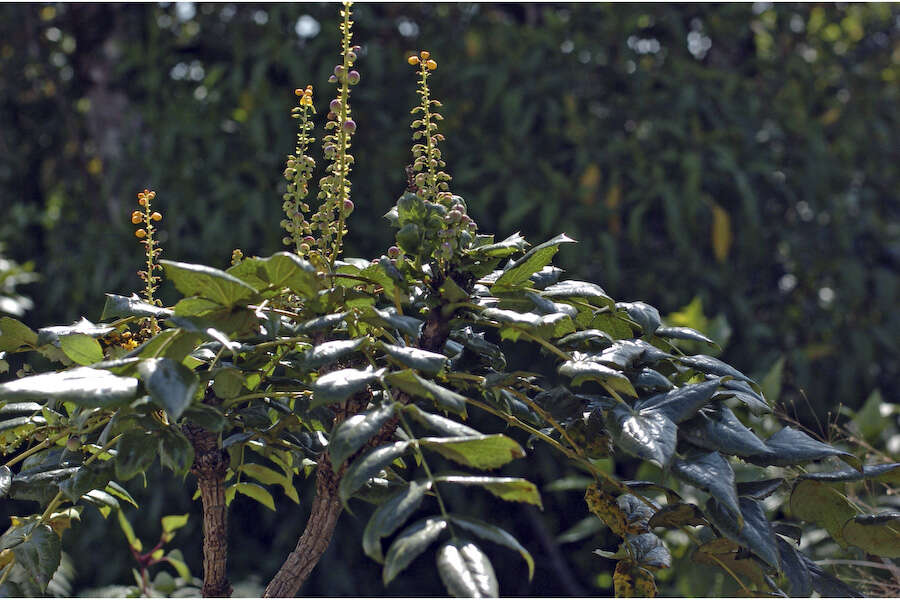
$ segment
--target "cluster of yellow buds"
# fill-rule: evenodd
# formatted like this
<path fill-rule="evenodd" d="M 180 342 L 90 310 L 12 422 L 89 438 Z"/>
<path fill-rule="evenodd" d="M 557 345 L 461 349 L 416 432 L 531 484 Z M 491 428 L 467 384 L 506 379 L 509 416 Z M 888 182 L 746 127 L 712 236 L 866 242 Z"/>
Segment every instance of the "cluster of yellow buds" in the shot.
<path fill-rule="evenodd" d="M 135 230 L 135 236 L 141 239 L 147 238 L 153 232 L 153 222 L 157 222 L 161 221 L 162 217 L 161 213 L 155 211 L 151 212 L 150 207 L 150 203 L 156 196 L 156 192 L 145 189 L 143 192 L 139 192 L 137 196 L 139 205 L 144 208 L 144 211 L 138 210 L 134 210 L 131 215 L 131 220 L 132 224 L 139 225 L 144 224 L 146 228 L 142 227 Z"/>
<path fill-rule="evenodd" d="M 145 283 L 145 288 L 143 292 L 145 300 L 150 304 L 159 305 L 159 301 L 152 296 L 158 287 L 159 278 L 154 272 L 162 269 L 158 262 L 158 257 L 162 250 L 158 247 L 158 243 L 155 238 L 156 224 L 162 220 L 162 213 L 152 210 L 152 202 L 157 194 L 147 188 L 137 194 L 138 205 L 142 208 L 131 213 L 131 223 L 139 226 L 134 235 L 140 239 L 145 248 L 146 264 L 146 270 L 139 270 L 138 275 Z M 158 329 L 155 319 L 151 319 L 150 328 L 154 334 Z"/>
<path fill-rule="evenodd" d="M 127 329 L 121 332 L 114 331 L 101 338 L 100 341 L 107 347 L 118 347 L 127 350 L 131 350 L 135 348 L 139 345 L 139 340 L 132 332 Z"/>
<path fill-rule="evenodd" d="M 312 100 L 313 88 L 310 84 L 305 89 L 297 88 L 294 92 L 299 99 L 299 106 L 292 108 L 292 117 L 300 120 L 294 154 L 288 156 L 283 174 L 287 182 L 287 189 L 283 196 L 283 210 L 287 218 L 281 220 L 281 226 L 288 235 L 283 238 L 283 244 L 293 247 L 298 255 L 305 256 L 311 247 L 303 242 L 303 238 L 311 233 L 310 226 L 305 217 L 310 209 L 306 201 L 309 191 L 309 181 L 312 177 L 317 162 L 309 154 L 309 145 L 316 140 L 310 134 L 314 126 L 309 117 L 309 112 L 316 113 Z"/>
<path fill-rule="evenodd" d="M 311 107 L 313 106 L 312 97 L 313 89 L 312 85 L 308 85 L 305 89 L 298 88 L 294 90 L 295 95 L 300 98 L 299 102 L 300 106 Z"/>
<path fill-rule="evenodd" d="M 432 71 L 436 69 L 437 65 L 436 61 L 430 58 L 430 51 L 421 51 L 418 56 L 412 54 L 407 60 L 409 65 L 416 66 L 421 64 L 424 68 Z"/>

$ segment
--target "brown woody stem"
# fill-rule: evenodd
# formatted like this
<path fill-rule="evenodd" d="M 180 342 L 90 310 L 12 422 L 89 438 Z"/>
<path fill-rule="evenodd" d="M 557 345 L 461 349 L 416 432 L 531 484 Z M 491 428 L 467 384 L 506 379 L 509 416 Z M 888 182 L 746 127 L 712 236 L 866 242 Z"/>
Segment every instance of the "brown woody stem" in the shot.
<path fill-rule="evenodd" d="M 202 503 L 203 523 L 203 584 L 201 592 L 204 597 L 230 597 L 232 589 L 227 577 L 227 508 L 225 498 L 225 477 L 229 462 L 227 453 L 218 447 L 217 435 L 190 424 L 184 426 L 184 431 L 194 448 L 195 456 L 191 471 L 197 478 Z"/>

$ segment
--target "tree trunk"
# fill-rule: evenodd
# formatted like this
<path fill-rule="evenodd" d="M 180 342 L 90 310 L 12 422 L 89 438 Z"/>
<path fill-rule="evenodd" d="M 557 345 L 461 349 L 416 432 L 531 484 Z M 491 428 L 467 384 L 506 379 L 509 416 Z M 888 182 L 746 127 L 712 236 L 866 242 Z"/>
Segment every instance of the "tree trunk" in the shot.
<path fill-rule="evenodd" d="M 203 518 L 203 584 L 201 592 L 204 597 L 230 597 L 232 588 L 227 578 L 227 510 L 225 498 L 225 476 L 229 462 L 227 453 L 218 448 L 218 438 L 215 434 L 189 424 L 183 428 L 195 449 L 195 458 L 190 471 L 197 477 L 201 498 Z"/>

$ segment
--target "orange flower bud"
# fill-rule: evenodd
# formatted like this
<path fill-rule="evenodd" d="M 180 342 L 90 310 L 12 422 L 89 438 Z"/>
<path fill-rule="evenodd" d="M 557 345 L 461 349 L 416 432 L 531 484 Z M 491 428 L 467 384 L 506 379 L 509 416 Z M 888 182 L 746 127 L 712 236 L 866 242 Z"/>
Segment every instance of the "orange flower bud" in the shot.
<path fill-rule="evenodd" d="M 422 60 L 428 60 L 430 57 L 430 52 L 428 51 L 421 51 L 420 55 Z"/>
<path fill-rule="evenodd" d="M 162 218 L 162 215 L 158 212 L 153 212 L 151 216 L 151 220 L 159 222 Z"/>
<path fill-rule="evenodd" d="M 131 215 L 131 221 L 133 224 L 137 224 L 141 222 L 142 218 L 140 213 L 136 211 Z"/>
<path fill-rule="evenodd" d="M 416 65 L 420 62 L 418 57 L 414 55 L 409 57 L 408 56 L 407 63 L 414 66 Z"/>
<path fill-rule="evenodd" d="M 146 237 L 147 233 L 145 229 L 141 228 L 136 231 L 135 234 L 136 237 L 141 239 Z"/>
<path fill-rule="evenodd" d="M 297 88 L 294 91 L 295 95 L 298 96 L 298 97 L 303 95 L 304 93 L 303 89 Z"/>
<path fill-rule="evenodd" d="M 138 204 L 141 206 L 145 206 L 147 205 L 147 201 L 146 197 L 142 196 L 141 196 L 138 201 Z"/>
<path fill-rule="evenodd" d="M 428 60 L 425 64 L 426 64 L 426 67 L 430 70 L 434 70 L 438 67 L 436 61 L 432 60 Z"/>

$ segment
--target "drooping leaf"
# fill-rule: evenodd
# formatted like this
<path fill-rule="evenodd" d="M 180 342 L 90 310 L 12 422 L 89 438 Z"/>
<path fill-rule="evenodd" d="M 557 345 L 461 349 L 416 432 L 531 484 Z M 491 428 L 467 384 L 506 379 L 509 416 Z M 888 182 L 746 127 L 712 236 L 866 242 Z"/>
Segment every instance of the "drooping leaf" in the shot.
<path fill-rule="evenodd" d="M 719 451 L 725 454 L 740 456 L 744 457 L 767 453 L 769 450 L 765 443 L 760 439 L 737 418 L 729 408 L 723 405 L 717 405 L 713 410 L 703 411 L 694 419 L 681 425 L 679 431 L 684 438 L 693 444 L 706 449 Z"/>
<path fill-rule="evenodd" d="M 539 491 L 535 485 L 526 479 L 511 477 L 496 477 L 453 475 L 441 475 L 436 477 L 434 481 L 463 485 L 476 485 L 482 487 L 503 500 L 528 503 L 543 508 Z"/>
<path fill-rule="evenodd" d="M 855 456 L 814 439 L 803 432 L 789 427 L 785 427 L 773 435 L 765 442 L 768 452 L 751 456 L 747 459 L 755 464 L 782 466 L 802 464 L 832 456 L 837 456 L 852 466 L 861 468 L 861 464 Z"/>
<path fill-rule="evenodd" d="M 671 555 L 659 537 L 652 533 L 643 533 L 635 535 L 629 535 L 624 542 L 631 548 L 633 558 L 640 566 L 650 569 L 656 569 L 669 568 L 671 565 Z"/>
<path fill-rule="evenodd" d="M 49 526 L 38 521 L 34 521 L 23 524 L 18 527 L 14 526 L 7 531 L 0 540 L 0 544 L 5 548 L 10 548 L 16 559 L 16 563 L 23 567 L 29 578 L 37 582 L 41 591 L 45 590 L 59 565 L 61 558 L 61 543 L 60 538 Z"/>
<path fill-rule="evenodd" d="M 760 502 L 747 497 L 740 497 L 739 501 L 740 513 L 743 517 L 743 527 L 733 513 L 712 497 L 707 504 L 707 514 L 718 529 L 729 538 L 748 548 L 761 559 L 769 565 L 776 569 L 780 568 L 778 552 L 775 540 L 775 534 Z"/>
<path fill-rule="evenodd" d="M 235 491 L 253 499 L 273 511 L 275 510 L 274 500 L 270 492 L 261 486 L 260 485 L 248 482 L 242 482 L 234 485 Z"/>
<path fill-rule="evenodd" d="M 529 580 L 532 579 L 534 572 L 534 561 L 530 553 L 513 536 L 503 529 L 478 519 L 456 515 L 450 515 L 450 520 L 454 526 L 458 527 L 480 538 L 503 546 L 513 550 L 519 553 L 525 561 L 528 567 Z"/>
<path fill-rule="evenodd" d="M 422 447 L 433 451 L 446 458 L 463 465 L 479 469 L 492 469 L 500 467 L 515 459 L 524 457 L 525 453 L 519 444 L 510 438 L 502 434 L 444 438 L 421 438 L 418 443 Z"/>
<path fill-rule="evenodd" d="M 479 431 L 453 420 L 434 414 L 423 411 L 417 406 L 413 404 L 409 404 L 404 407 L 404 412 L 412 417 L 412 419 L 420 423 L 429 429 L 444 436 L 451 437 L 467 437 L 480 435 Z"/>
<path fill-rule="evenodd" d="M 655 527 L 676 528 L 687 525 L 693 526 L 706 524 L 706 521 L 701 510 L 696 505 L 685 503 L 675 503 L 663 507 L 653 515 L 649 522 L 649 527 Z"/>
<path fill-rule="evenodd" d="M 703 342 L 708 344 L 717 345 L 714 341 L 696 330 L 688 327 L 660 327 L 654 332 L 657 336 L 670 339 L 679 339 Z"/>
<path fill-rule="evenodd" d="M 492 293 L 500 293 L 512 290 L 528 282 L 531 275 L 540 270 L 549 263 L 558 250 L 560 243 L 572 243 L 576 241 L 563 234 L 561 234 L 550 240 L 532 248 L 526 254 L 511 265 L 494 283 L 492 287 Z"/>
<path fill-rule="evenodd" d="M 618 404 L 605 414 L 607 427 L 617 447 L 634 456 L 655 462 L 663 467 L 668 466 L 675 452 L 677 427 L 668 417 L 656 411 L 635 411 L 624 405 Z"/>
<path fill-rule="evenodd" d="M 403 530 L 393 542 L 386 556 L 383 572 L 383 581 L 386 586 L 431 544 L 435 541 L 438 537 L 447 527 L 448 523 L 444 518 L 430 517 L 419 521 Z"/>
<path fill-rule="evenodd" d="M 153 401 L 167 412 L 172 420 L 177 420 L 190 404 L 198 385 L 197 377 L 193 372 L 182 364 L 173 360 L 165 358 L 143 360 L 138 366 L 138 372 Z"/>
<path fill-rule="evenodd" d="M 92 337 L 99 337 L 107 334 L 114 330 L 113 326 L 95 324 L 85 318 L 81 318 L 79 321 L 67 326 L 57 326 L 45 327 L 38 330 L 37 346 L 42 346 L 50 344 L 57 345 L 61 338 L 72 335 L 86 335 Z"/>
<path fill-rule="evenodd" d="M 637 397 L 637 393 L 634 389 L 629 379 L 619 371 L 590 360 L 572 360 L 563 362 L 557 370 L 559 374 L 572 378 L 572 385 L 578 386 L 587 381 L 597 381 L 607 385 L 613 389 L 633 397 Z"/>
<path fill-rule="evenodd" d="M 114 474 L 114 465 L 111 463 L 105 463 L 98 461 L 88 466 L 81 466 L 75 474 L 59 484 L 59 490 L 73 503 L 77 502 L 81 496 L 93 489 L 104 489 L 107 485 Z"/>
<path fill-rule="evenodd" d="M 677 358 L 681 363 L 703 373 L 719 376 L 731 376 L 738 380 L 749 382 L 753 381 L 742 373 L 733 367 L 722 361 L 713 357 L 705 355 L 695 355 L 693 356 L 682 356 Z"/>
<path fill-rule="evenodd" d="M 61 372 L 33 375 L 5 383 L 0 385 L 0 399 L 11 400 L 38 400 L 51 399 L 60 402 L 70 401 L 82 406 L 91 407 L 112 408 L 126 404 L 137 397 L 138 389 L 138 380 L 131 377 L 121 377 L 114 375 L 108 371 L 86 367 L 80 367 Z"/>
<path fill-rule="evenodd" d="M 105 320 L 118 317 L 126 317 L 130 316 L 145 317 L 155 317 L 161 319 L 165 319 L 172 315 L 172 310 L 164 308 L 144 302 L 135 294 L 129 297 L 106 293 L 106 300 L 100 319 Z"/>
<path fill-rule="evenodd" d="M 329 341 L 321 343 L 313 347 L 304 354 L 302 365 L 305 369 L 313 370 L 333 363 L 359 350 L 366 344 L 367 338 L 362 337 L 354 339 Z"/>
<path fill-rule="evenodd" d="M 167 279 L 171 280 L 179 292 L 187 296 L 200 296 L 211 300 L 225 307 L 233 306 L 242 300 L 246 300 L 256 295 L 256 289 L 234 276 L 221 270 L 205 266 L 165 260 L 159 260 L 160 264 L 165 268 Z"/>
<path fill-rule="evenodd" d="M 381 446 L 370 451 L 350 464 L 341 480 L 339 487 L 339 496 L 344 503 L 369 480 L 407 451 L 411 442 L 407 441 L 400 441 L 392 444 Z"/>
<path fill-rule="evenodd" d="M 847 543 L 861 548 L 870 554 L 888 558 L 900 558 L 900 511 L 885 511 L 877 514 L 859 515 L 847 521 L 843 527 L 842 534 Z"/>
<path fill-rule="evenodd" d="M 533 287 L 539 290 L 543 290 L 549 286 L 555 284 L 564 271 L 564 270 L 554 266 L 546 266 L 539 271 L 533 274 L 530 278 Z"/>
<path fill-rule="evenodd" d="M 762 500 L 769 496 L 773 493 L 783 484 L 785 480 L 781 478 L 776 478 L 757 481 L 745 482 L 737 483 L 736 488 L 739 496 L 746 496 L 758 500 Z"/>
<path fill-rule="evenodd" d="M 382 347 L 388 356 L 396 360 L 405 366 L 414 369 L 430 374 L 436 374 L 442 370 L 446 364 L 448 360 L 444 355 L 412 347 L 405 347 L 382 343 Z"/>
<path fill-rule="evenodd" d="M 126 432 L 117 444 L 117 452 L 115 460 L 116 476 L 119 480 L 126 481 L 148 469 L 153 464 L 157 454 L 157 438 L 138 430 L 131 430 Z"/>
<path fill-rule="evenodd" d="M 646 347 L 631 340 L 617 340 L 610 346 L 602 351 L 594 360 L 604 365 L 622 370 L 632 368 L 645 351 Z"/>
<path fill-rule="evenodd" d="M 97 340 L 90 336 L 82 334 L 76 334 L 60 337 L 60 346 L 63 352 L 75 363 L 81 365 L 90 365 L 102 361 L 104 357 L 102 348 Z"/>
<path fill-rule="evenodd" d="M 633 377 L 632 382 L 636 390 L 646 392 L 664 392 L 673 389 L 674 385 L 664 375 L 653 369 L 647 367 L 643 368 Z"/>
<path fill-rule="evenodd" d="M 524 237 L 522 237 L 518 231 L 500 242 L 479 246 L 468 251 L 475 256 L 490 257 L 496 257 L 500 258 L 508 256 L 517 252 L 523 251 L 527 243 Z"/>
<path fill-rule="evenodd" d="M 171 469 L 176 475 L 185 476 L 193 463 L 194 457 L 194 449 L 191 443 L 179 429 L 168 428 L 163 430 L 159 440 L 159 458 L 162 466 Z"/>
<path fill-rule="evenodd" d="M 790 585 L 791 597 L 810 597 L 812 593 L 812 578 L 808 568 L 799 555 L 799 551 L 788 542 L 781 537 L 777 537 L 778 548 L 783 572 Z"/>
<path fill-rule="evenodd" d="M 738 400 L 747 406 L 754 415 L 760 415 L 773 412 L 765 397 L 755 390 L 751 384 L 742 380 L 732 379 L 723 382 L 722 387 L 717 393 L 715 399 L 723 399 L 732 397 Z"/>
<path fill-rule="evenodd" d="M 800 479 L 808 479 L 825 482 L 844 482 L 859 481 L 864 479 L 877 481 L 891 485 L 900 485 L 900 463 L 886 463 L 888 464 L 870 465 L 864 465 L 862 471 L 854 469 L 850 469 L 834 472 L 809 473 L 801 475 Z"/>
<path fill-rule="evenodd" d="M 652 335 L 661 325 L 661 318 L 657 309 L 643 302 L 617 302 L 615 306 L 619 309 L 624 309 L 632 320 L 642 327 L 642 335 Z"/>
<path fill-rule="evenodd" d="M 310 409 L 343 401 L 356 393 L 361 391 L 384 374 L 384 369 L 374 369 L 370 366 L 364 369 L 347 368 L 338 370 L 319 377 L 313 386 L 314 395 L 310 403 Z"/>
<path fill-rule="evenodd" d="M 345 460 L 361 448 L 380 431 L 385 424 L 395 416 L 397 405 L 392 403 L 387 405 L 379 406 L 365 413 L 354 415 L 338 425 L 333 434 L 328 447 L 333 465 L 338 466 Z"/>
<path fill-rule="evenodd" d="M 743 520 L 736 490 L 733 470 L 729 462 L 716 451 L 704 454 L 690 455 L 684 459 L 676 459 L 672 465 L 672 471 L 677 477 L 698 488 L 709 493 L 713 497 L 730 510 L 740 528 Z"/>
<path fill-rule="evenodd" d="M 615 598 L 646 597 L 656 597 L 657 590 L 653 574 L 630 560 L 620 560 L 617 564 L 613 576 Z"/>
<path fill-rule="evenodd" d="M 848 597 L 860 598 L 865 597 L 862 593 L 847 585 L 828 573 L 814 561 L 801 553 L 797 553 L 803 563 L 808 569 L 811 576 L 813 589 L 817 592 L 824 598 L 841 598 Z"/>
<path fill-rule="evenodd" d="M 663 414 L 676 424 L 680 423 L 696 415 L 698 411 L 708 403 L 719 386 L 719 380 L 715 379 L 701 383 L 690 384 L 636 403 L 636 408 L 643 410 L 653 410 Z"/>
<path fill-rule="evenodd" d="M 38 335 L 22 322 L 10 317 L 2 317 L 0 320 L 0 352 L 14 352 L 23 347 L 36 347 L 38 344 Z"/>
<path fill-rule="evenodd" d="M 452 596 L 460 598 L 474 598 L 497 597 L 499 593 L 499 586 L 492 566 L 486 555 L 473 542 L 455 539 L 446 543 L 437 551 L 437 565 L 440 577 L 447 590 Z"/>
<path fill-rule="evenodd" d="M 593 283 L 576 280 L 565 280 L 558 283 L 548 286 L 541 292 L 541 296 L 552 299 L 559 298 L 585 298 L 591 301 L 594 301 L 596 306 L 609 306 L 613 304 L 613 301 L 600 286 Z"/>
<path fill-rule="evenodd" d="M 466 416 L 466 398 L 459 394 L 421 377 L 411 369 L 387 374 L 384 379 L 389 385 L 413 396 L 432 400 L 438 408 Z"/>
<path fill-rule="evenodd" d="M 413 481 L 377 508 L 367 524 L 363 534 L 362 544 L 365 554 L 378 562 L 383 562 L 381 538 L 390 536 L 417 510 L 430 486 L 430 482 L 422 483 Z"/>
<path fill-rule="evenodd" d="M 12 474 L 10 468 L 4 465 L 0 467 L 0 499 L 5 498 L 9 492 L 12 484 Z"/>

